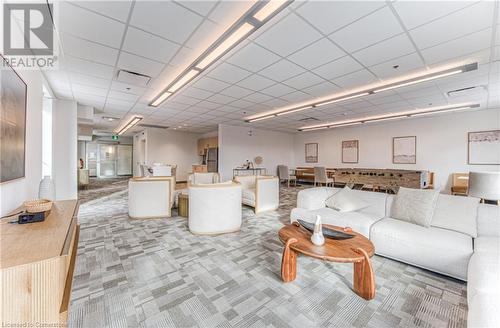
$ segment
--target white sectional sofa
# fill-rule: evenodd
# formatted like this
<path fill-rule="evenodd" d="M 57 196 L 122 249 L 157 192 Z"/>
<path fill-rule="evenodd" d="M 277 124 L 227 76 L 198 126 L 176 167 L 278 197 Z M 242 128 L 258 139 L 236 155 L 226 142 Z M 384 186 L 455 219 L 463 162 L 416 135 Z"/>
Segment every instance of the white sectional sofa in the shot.
<path fill-rule="evenodd" d="M 290 216 L 292 222 L 299 219 L 314 223 L 317 214 L 321 215 L 323 223 L 345 227 L 348 226 L 368 237 L 374 244 L 376 254 L 466 281 L 468 281 L 468 302 L 469 308 L 468 327 L 500 327 L 500 263 L 500 206 L 484 204 L 477 204 L 479 200 L 461 196 L 439 195 L 430 228 L 391 218 L 392 204 L 395 196 L 381 193 L 353 190 L 354 195 L 370 205 L 366 208 L 353 212 L 342 212 L 326 207 L 325 201 L 341 189 L 335 188 L 312 188 L 298 192 L 297 207 L 293 209 Z"/>

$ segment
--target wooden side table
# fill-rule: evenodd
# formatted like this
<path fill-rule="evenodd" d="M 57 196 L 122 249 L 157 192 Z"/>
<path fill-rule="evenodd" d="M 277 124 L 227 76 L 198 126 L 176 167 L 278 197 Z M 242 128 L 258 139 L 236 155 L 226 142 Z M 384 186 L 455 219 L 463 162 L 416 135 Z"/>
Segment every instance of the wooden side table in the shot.
<path fill-rule="evenodd" d="M 178 197 L 178 215 L 187 218 L 189 215 L 189 199 L 188 194 L 181 193 Z"/>

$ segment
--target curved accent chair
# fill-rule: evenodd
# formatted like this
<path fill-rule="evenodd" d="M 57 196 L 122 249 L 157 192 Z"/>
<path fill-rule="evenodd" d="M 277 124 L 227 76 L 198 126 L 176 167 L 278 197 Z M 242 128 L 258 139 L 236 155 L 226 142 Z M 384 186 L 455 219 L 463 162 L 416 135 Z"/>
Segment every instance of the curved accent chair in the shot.
<path fill-rule="evenodd" d="M 241 184 L 229 182 L 224 183 L 208 184 L 192 184 L 188 186 L 189 200 L 189 213 L 188 224 L 190 232 L 197 235 L 208 235 L 234 232 L 240 229 L 242 222 L 242 208 L 241 201 L 242 197 Z"/>
<path fill-rule="evenodd" d="M 173 196 L 174 180 L 172 177 L 146 177 L 142 178 L 133 178 L 129 179 L 128 188 L 128 206 L 129 216 L 132 218 L 154 218 L 171 217 L 171 212 L 172 200 Z"/>
<path fill-rule="evenodd" d="M 243 204 L 253 207 L 256 214 L 264 211 L 275 210 L 279 207 L 279 178 L 275 176 L 263 176 L 250 175 L 246 176 L 235 176 L 233 180 L 242 184 L 242 200 Z"/>
<path fill-rule="evenodd" d="M 215 172 L 201 173 L 196 172 L 194 173 L 189 174 L 188 179 L 188 184 L 211 184 L 218 183 L 220 182 L 220 178 L 219 174 Z"/>

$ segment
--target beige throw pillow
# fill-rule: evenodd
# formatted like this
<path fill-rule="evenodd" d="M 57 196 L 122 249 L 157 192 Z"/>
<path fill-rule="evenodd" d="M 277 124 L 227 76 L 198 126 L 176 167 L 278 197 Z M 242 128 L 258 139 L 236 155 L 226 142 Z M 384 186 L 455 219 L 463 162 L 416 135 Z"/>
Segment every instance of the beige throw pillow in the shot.
<path fill-rule="evenodd" d="M 397 219 L 422 226 L 426 227 L 430 227 L 439 194 L 439 192 L 435 190 L 412 189 L 408 188 L 400 187 L 394 201 L 391 214 L 392 218 Z"/>
<path fill-rule="evenodd" d="M 357 195 L 347 186 L 342 189 L 330 197 L 325 201 L 325 205 L 330 208 L 337 210 L 341 212 L 350 212 L 359 210 L 365 208 L 369 206 L 369 204 L 363 200 Z"/>

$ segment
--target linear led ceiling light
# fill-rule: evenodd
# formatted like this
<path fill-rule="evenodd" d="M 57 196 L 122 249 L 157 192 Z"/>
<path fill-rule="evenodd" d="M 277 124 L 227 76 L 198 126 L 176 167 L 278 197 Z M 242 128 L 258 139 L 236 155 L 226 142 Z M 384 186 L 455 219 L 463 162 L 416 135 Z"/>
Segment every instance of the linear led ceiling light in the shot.
<path fill-rule="evenodd" d="M 398 88 L 415 84 L 440 78 L 460 73 L 476 70 L 478 66 L 477 62 L 469 64 L 440 70 L 410 78 L 405 79 L 401 79 L 397 81 L 358 91 L 352 93 L 344 94 L 338 96 L 326 97 L 321 100 L 312 101 L 308 104 L 303 102 L 300 106 L 294 107 L 290 107 L 269 111 L 254 115 L 245 118 L 245 122 L 254 122 L 258 119 L 270 118 L 280 116 L 285 114 L 297 112 L 305 109 L 318 107 L 344 101 L 377 93 Z"/>
<path fill-rule="evenodd" d="M 272 0 L 268 1 L 258 1 L 218 39 L 210 46 L 160 93 L 149 103 L 149 106 L 157 107 L 173 94 L 187 84 L 217 60 L 223 56 L 251 34 L 266 23 L 274 16 L 290 4 L 294 0 Z"/>
<path fill-rule="evenodd" d="M 129 121 L 120 128 L 117 133 L 118 135 L 122 135 L 123 134 L 128 130 L 134 126 L 140 121 L 144 118 L 141 117 L 139 116 L 133 116 L 133 117 L 129 119 Z"/>
<path fill-rule="evenodd" d="M 321 129 L 341 127 L 365 123 L 386 121 L 410 117 L 416 117 L 426 115 L 462 110 L 479 107 L 481 105 L 477 103 L 469 103 L 463 104 L 459 104 L 451 105 L 434 107 L 417 109 L 394 113 L 382 115 L 364 117 L 364 118 L 340 121 L 314 125 L 301 127 L 298 131 L 313 131 Z"/>

